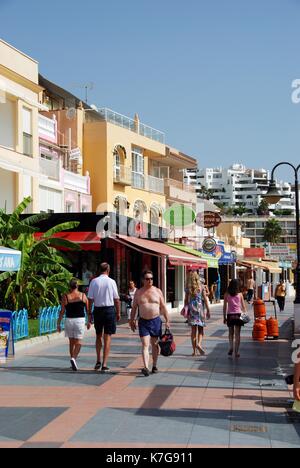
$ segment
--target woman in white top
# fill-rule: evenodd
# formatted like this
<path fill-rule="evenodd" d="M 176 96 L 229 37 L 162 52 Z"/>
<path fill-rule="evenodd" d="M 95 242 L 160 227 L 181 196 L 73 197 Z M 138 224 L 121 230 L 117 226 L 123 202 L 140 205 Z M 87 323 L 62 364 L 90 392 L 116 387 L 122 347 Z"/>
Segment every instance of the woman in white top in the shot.
<path fill-rule="evenodd" d="M 129 299 L 130 297 L 130 302 L 128 302 L 127 309 L 127 314 L 128 320 L 129 320 L 131 316 L 132 306 L 134 299 L 135 294 L 137 290 L 135 283 L 132 279 L 129 283 L 128 298 Z"/>

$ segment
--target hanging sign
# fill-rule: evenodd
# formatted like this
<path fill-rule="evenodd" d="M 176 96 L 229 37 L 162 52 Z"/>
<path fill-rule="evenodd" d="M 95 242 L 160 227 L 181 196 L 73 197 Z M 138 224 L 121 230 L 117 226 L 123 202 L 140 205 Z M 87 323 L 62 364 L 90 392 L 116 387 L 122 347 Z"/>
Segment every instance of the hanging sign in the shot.
<path fill-rule="evenodd" d="M 202 250 L 206 253 L 211 253 L 215 252 L 215 251 L 217 247 L 217 243 L 215 239 L 211 237 L 209 237 L 205 239 L 202 245 Z"/>
<path fill-rule="evenodd" d="M 14 342 L 13 329 L 12 312 L 8 311 L 0 310 L 0 361 L 4 361 L 10 356 L 14 356 Z"/>
<path fill-rule="evenodd" d="M 200 227 L 207 228 L 205 229 L 210 229 L 216 227 L 217 227 L 221 224 L 222 220 L 221 216 L 218 213 L 214 212 L 207 211 L 203 213 L 198 213 L 196 221 L 196 224 Z"/>

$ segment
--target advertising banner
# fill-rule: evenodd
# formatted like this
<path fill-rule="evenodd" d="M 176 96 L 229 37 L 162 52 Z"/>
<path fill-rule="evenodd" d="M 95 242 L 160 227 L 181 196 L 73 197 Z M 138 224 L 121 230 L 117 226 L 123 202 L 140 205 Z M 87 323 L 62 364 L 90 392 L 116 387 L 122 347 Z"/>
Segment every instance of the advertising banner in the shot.
<path fill-rule="evenodd" d="M 0 310 L 0 362 L 4 362 L 7 358 L 14 355 L 14 344 L 13 329 L 12 312 L 4 310 Z"/>

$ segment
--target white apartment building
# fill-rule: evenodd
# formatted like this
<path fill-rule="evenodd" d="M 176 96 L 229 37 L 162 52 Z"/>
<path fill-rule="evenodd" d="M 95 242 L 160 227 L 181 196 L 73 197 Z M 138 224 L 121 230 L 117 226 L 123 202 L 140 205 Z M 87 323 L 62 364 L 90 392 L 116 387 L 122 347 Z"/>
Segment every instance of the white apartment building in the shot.
<path fill-rule="evenodd" d="M 270 171 L 263 169 L 248 169 L 243 165 L 239 164 L 235 164 L 226 169 L 220 168 L 209 168 L 193 170 L 188 170 L 185 177 L 187 183 L 196 186 L 197 195 L 199 199 L 203 198 L 201 187 L 205 188 L 212 191 L 212 196 L 211 200 L 215 203 L 222 204 L 226 208 L 232 207 L 245 206 L 249 213 L 256 213 L 260 204 L 263 199 L 263 195 L 267 193 L 270 176 Z M 278 182 L 278 187 L 284 197 L 276 206 L 270 207 L 271 210 L 291 210 L 294 215 L 295 211 L 295 199 L 291 184 L 284 182 Z"/>

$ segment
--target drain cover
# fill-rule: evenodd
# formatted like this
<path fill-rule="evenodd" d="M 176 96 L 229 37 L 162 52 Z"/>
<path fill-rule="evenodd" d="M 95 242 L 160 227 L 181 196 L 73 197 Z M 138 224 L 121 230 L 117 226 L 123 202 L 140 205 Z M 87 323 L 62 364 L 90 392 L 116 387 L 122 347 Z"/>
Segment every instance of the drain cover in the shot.
<path fill-rule="evenodd" d="M 260 426 L 242 425 L 232 425 L 231 430 L 232 432 L 247 433 L 264 433 L 268 432 L 268 430 L 266 426 Z"/>

